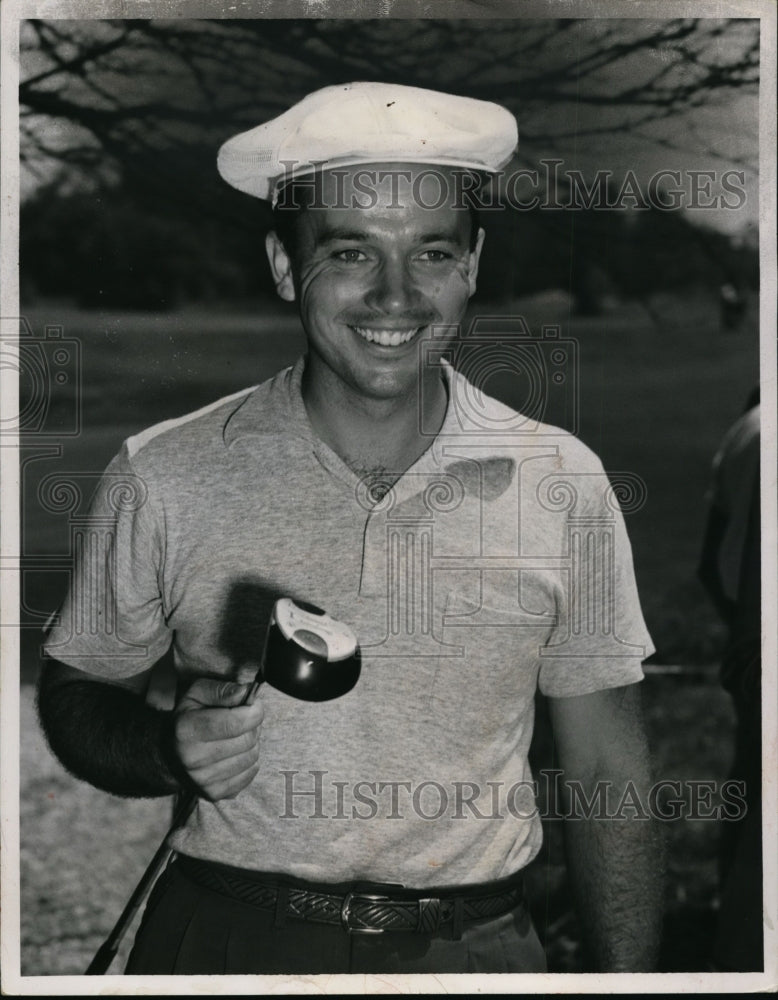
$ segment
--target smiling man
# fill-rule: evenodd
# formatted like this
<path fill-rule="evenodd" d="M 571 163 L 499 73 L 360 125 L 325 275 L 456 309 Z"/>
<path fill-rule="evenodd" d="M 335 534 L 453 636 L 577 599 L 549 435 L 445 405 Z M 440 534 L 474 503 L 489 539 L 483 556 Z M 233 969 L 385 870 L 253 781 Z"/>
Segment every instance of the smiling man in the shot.
<path fill-rule="evenodd" d="M 126 971 L 134 973 L 543 972 L 547 966 L 523 894 L 522 872 L 540 850 L 542 831 L 528 758 L 537 690 L 549 696 L 560 767 L 571 874 L 593 969 L 646 972 L 656 960 L 660 854 L 640 799 L 649 784 L 647 753 L 636 693 L 650 641 L 641 616 L 624 522 L 598 459 L 571 435 L 513 412 L 472 385 L 447 361 L 476 282 L 484 235 L 472 197 L 479 184 L 505 167 L 517 145 L 516 122 L 493 104 L 395 85 L 360 83 L 317 91 L 278 118 L 227 142 L 218 166 L 229 184 L 273 203 L 276 225 L 266 245 L 278 294 L 297 305 L 307 339 L 307 355 L 266 383 L 128 439 L 94 500 L 92 537 L 110 525 L 109 557 L 100 561 L 86 548 L 58 622 L 49 635 L 39 701 L 42 722 L 54 750 L 75 774 L 118 795 L 165 795 L 194 788 L 200 798 L 194 816 L 171 839 L 177 855 L 154 889 Z M 265 686 L 258 698 L 243 705 L 274 602 L 283 595 L 319 606 L 352 627 L 362 647 L 362 674 L 354 690 L 331 702 L 308 704 Z M 154 665 L 172 646 L 181 694 L 171 712 L 146 701 Z"/>
<path fill-rule="evenodd" d="M 311 189 L 292 183 L 290 200 L 299 199 L 300 208 L 294 206 L 294 237 L 280 207 L 276 210 L 289 250 L 275 231 L 267 236 L 268 255 L 280 297 L 297 302 L 309 345 L 302 387 L 307 413 L 317 434 L 355 470 L 373 474 L 379 469 L 403 472 L 428 448 L 431 437 L 420 428 L 419 405 L 424 398 L 428 420 L 441 427 L 449 398 L 439 368 L 421 365 L 420 342 L 440 330 L 456 330 L 474 290 L 484 232 L 478 229 L 474 211 L 458 198 L 462 185 L 452 168 L 397 163 L 390 167 L 353 166 L 316 173 Z M 359 207 L 367 184 L 371 194 L 367 207 Z"/>

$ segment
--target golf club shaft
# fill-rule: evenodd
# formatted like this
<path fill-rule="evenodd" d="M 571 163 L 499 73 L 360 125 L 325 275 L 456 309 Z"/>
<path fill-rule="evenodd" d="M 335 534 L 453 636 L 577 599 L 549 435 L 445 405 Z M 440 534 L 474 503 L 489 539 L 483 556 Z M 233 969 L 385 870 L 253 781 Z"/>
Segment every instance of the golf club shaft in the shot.
<path fill-rule="evenodd" d="M 175 851 L 168 844 L 169 836 L 186 822 L 196 807 L 198 797 L 194 792 L 188 792 L 183 798 L 174 818 L 170 828 L 132 894 L 123 911 L 106 940 L 95 955 L 86 971 L 86 975 L 102 975 L 107 971 L 117 953 L 120 943 L 154 883 Z"/>
<path fill-rule="evenodd" d="M 128 929 L 156 880 L 174 853 L 174 849 L 168 846 L 168 842 L 171 835 L 186 823 L 197 805 L 198 797 L 195 792 L 190 791 L 183 795 L 170 827 L 112 930 L 93 958 L 86 971 L 86 975 L 104 975 L 109 968 Z M 262 682 L 260 669 L 255 680 L 240 704 L 246 705 L 253 700 Z"/>

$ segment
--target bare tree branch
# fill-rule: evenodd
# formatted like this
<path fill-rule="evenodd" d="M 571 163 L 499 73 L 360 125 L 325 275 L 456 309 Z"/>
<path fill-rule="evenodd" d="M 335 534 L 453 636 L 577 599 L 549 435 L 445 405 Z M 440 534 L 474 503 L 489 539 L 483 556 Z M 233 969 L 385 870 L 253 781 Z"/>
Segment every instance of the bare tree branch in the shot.
<path fill-rule="evenodd" d="M 572 140 L 580 144 L 629 131 L 662 147 L 666 142 L 649 130 L 735 93 L 753 93 L 759 81 L 759 21 L 684 18 L 664 21 L 555 19 L 549 20 L 248 20 L 28 21 L 22 40 L 21 108 L 34 114 L 35 127 L 23 134 L 24 144 L 48 122 L 72 124 L 92 135 L 97 148 L 129 165 L 159 150 L 212 146 L 232 132 L 278 113 L 311 90 L 331 83 L 368 79 L 400 82 L 500 101 L 532 124 L 523 130 L 524 138 L 552 149 Z M 95 162 L 78 139 L 67 158 L 68 167 Z M 37 144 L 37 154 L 67 160 L 62 149 L 43 140 Z"/>

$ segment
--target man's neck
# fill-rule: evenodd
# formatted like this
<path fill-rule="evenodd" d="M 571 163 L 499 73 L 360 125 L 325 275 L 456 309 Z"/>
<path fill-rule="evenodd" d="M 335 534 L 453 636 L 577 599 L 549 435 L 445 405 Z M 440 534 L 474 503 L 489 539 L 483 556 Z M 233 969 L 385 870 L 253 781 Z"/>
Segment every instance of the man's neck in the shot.
<path fill-rule="evenodd" d="M 446 382 L 436 372 L 424 386 L 423 407 L 424 427 L 422 431 L 421 382 L 414 393 L 406 397 L 387 399 L 370 399 L 358 396 L 344 386 L 335 387 L 318 378 L 307 378 L 303 373 L 302 394 L 309 420 L 316 434 L 358 475 L 368 478 L 378 476 L 393 481 L 413 464 L 429 447 L 433 434 L 438 432 L 444 421 L 448 400 Z"/>

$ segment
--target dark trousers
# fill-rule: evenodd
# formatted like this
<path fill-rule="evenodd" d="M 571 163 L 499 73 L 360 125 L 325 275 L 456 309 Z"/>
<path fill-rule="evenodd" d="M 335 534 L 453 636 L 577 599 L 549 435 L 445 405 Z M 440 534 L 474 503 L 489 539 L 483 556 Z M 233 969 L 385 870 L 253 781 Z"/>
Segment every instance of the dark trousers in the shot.
<path fill-rule="evenodd" d="M 757 676 L 749 690 L 745 685 L 733 689 L 737 718 L 734 759 L 729 778 L 744 782 L 747 813 L 736 821 L 723 823 L 721 833 L 720 868 L 721 895 L 718 932 L 711 958 L 719 971 L 758 971 L 764 968 L 763 917 L 762 823 L 761 710 Z"/>
<path fill-rule="evenodd" d="M 203 887 L 190 880 L 174 861 L 159 879 L 151 895 L 126 968 L 126 974 L 272 974 L 287 975 L 357 973 L 485 973 L 546 972 L 545 956 L 524 904 L 501 916 L 464 925 L 461 939 L 456 941 L 446 928 L 432 934 L 398 931 L 375 934 L 350 934 L 339 926 L 295 919 L 279 920 L 272 913 Z"/>

